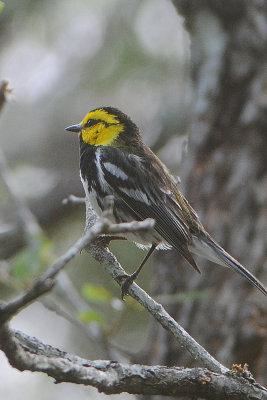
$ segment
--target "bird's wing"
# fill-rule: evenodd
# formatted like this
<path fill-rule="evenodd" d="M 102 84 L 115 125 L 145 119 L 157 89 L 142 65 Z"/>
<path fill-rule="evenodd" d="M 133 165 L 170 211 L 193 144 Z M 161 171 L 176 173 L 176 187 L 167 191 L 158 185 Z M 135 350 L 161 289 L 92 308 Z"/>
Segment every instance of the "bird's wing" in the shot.
<path fill-rule="evenodd" d="M 182 255 L 186 258 L 191 265 L 199 272 L 199 270 L 191 254 L 188 249 L 188 245 L 191 241 L 191 235 L 189 231 L 189 227 L 184 218 L 182 210 L 174 195 L 168 182 L 158 181 L 158 169 L 152 164 L 147 164 L 138 156 L 126 153 L 114 147 L 112 152 L 108 152 L 103 148 L 101 159 L 101 167 L 104 178 L 114 195 L 123 201 L 134 219 L 141 220 L 152 217 L 155 221 L 155 230 L 172 246 Z M 166 177 L 169 181 L 170 177 Z"/>

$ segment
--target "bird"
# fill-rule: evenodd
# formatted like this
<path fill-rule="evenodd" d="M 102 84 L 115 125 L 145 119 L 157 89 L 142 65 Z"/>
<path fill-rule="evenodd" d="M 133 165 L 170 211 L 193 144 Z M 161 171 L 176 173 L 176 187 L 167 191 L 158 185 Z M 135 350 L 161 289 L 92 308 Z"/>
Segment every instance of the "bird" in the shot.
<path fill-rule="evenodd" d="M 165 165 L 151 149 L 144 143 L 139 129 L 129 116 L 116 108 L 107 106 L 90 110 L 79 124 L 68 126 L 65 130 L 77 133 L 79 137 L 80 157 L 80 175 L 86 196 L 97 215 L 101 216 L 105 207 L 105 199 L 108 195 L 113 197 L 113 208 L 110 218 L 111 222 L 119 223 L 123 222 L 140 221 L 151 217 L 155 222 L 153 229 L 146 232 L 129 232 L 123 236 L 143 249 L 150 249 L 136 271 L 125 279 L 122 285 L 122 298 L 127 294 L 129 287 L 136 280 L 144 265 L 155 249 L 166 249 L 173 248 L 188 261 L 191 266 L 198 272 L 200 271 L 193 257 L 195 254 L 224 267 L 229 267 L 239 273 L 264 294 L 267 295 L 267 290 L 259 280 L 216 242 L 203 226 L 196 212 L 179 190 L 177 181 Z"/>

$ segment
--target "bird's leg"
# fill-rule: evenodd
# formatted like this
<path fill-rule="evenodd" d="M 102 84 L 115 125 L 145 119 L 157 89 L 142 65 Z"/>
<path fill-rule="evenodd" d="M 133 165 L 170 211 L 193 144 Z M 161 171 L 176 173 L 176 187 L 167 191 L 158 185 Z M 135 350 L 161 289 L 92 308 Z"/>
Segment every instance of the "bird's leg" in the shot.
<path fill-rule="evenodd" d="M 123 299 L 132 283 L 136 280 L 143 267 L 148 259 L 154 251 L 155 250 L 157 246 L 156 244 L 152 244 L 152 245 L 147 254 L 136 271 L 132 274 L 128 276 L 127 277 L 124 281 L 121 287 L 121 295 L 122 299 Z"/>

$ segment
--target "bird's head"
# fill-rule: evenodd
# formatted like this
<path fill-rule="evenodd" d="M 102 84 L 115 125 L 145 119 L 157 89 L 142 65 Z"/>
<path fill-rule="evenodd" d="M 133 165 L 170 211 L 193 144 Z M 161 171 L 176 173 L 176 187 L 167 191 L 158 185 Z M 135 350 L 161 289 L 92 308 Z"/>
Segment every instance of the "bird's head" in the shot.
<path fill-rule="evenodd" d="M 101 146 L 131 147 L 134 142 L 140 141 L 140 134 L 137 127 L 127 115 L 115 108 L 111 107 L 102 107 L 90 111 L 79 124 L 70 126 L 64 129 L 69 131 L 78 133 L 83 142 L 93 146 Z"/>

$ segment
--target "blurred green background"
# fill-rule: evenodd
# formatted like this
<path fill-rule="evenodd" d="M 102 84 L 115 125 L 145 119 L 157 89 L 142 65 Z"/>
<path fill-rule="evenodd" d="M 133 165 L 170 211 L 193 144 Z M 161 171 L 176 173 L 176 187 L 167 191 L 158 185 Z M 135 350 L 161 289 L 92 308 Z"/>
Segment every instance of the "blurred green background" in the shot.
<path fill-rule="evenodd" d="M 62 199 L 70 194 L 82 196 L 83 192 L 79 178 L 77 137 L 64 131 L 65 127 L 80 121 L 90 109 L 105 105 L 117 107 L 132 117 L 143 133 L 145 142 L 152 147 L 174 173 L 178 174 L 187 143 L 186 133 L 192 104 L 189 76 L 189 39 L 183 27 L 183 21 L 177 14 L 171 1 L 153 0 L 61 0 L 53 1 L 7 0 L 0 16 L 0 79 L 8 79 L 13 91 L 1 115 L 0 146 L 7 160 L 15 193 L 30 207 L 44 231 L 33 246 L 24 247 L 21 238 L 1 244 L 0 279 L 1 299 L 13 298 L 15 292 L 28 287 L 34 276 L 38 275 L 56 256 L 61 254 L 82 234 L 85 220 L 84 206 L 62 205 Z M 90 325 L 90 331 L 101 332 L 131 353 L 141 352 L 150 335 L 147 330 L 148 316 L 131 298 L 121 303 L 119 288 L 87 254 L 82 254 L 69 263 L 57 289 L 45 304 L 37 303 L 28 308 L 12 321 L 12 326 L 37 337 L 45 342 L 86 358 L 107 358 L 109 355 L 104 347 L 89 341 L 85 328 Z M 109 398 L 91 389 L 67 384 L 54 385 L 51 379 L 42 375 L 17 372 L 9 366 L 4 356 L 0 353 L 0 399 L 46 398 L 68 399 Z M 0 180 L 0 235 L 17 228 L 17 217 L 13 204 Z M 133 244 L 121 242 L 112 244 L 112 249 L 128 272 L 133 271 L 144 255 Z M 153 271 L 151 263 L 145 269 L 139 280 L 140 285 L 149 291 Z M 82 328 L 63 317 L 63 311 L 85 325 Z M 111 398 L 128 399 L 135 397 L 123 394 Z"/>

